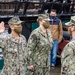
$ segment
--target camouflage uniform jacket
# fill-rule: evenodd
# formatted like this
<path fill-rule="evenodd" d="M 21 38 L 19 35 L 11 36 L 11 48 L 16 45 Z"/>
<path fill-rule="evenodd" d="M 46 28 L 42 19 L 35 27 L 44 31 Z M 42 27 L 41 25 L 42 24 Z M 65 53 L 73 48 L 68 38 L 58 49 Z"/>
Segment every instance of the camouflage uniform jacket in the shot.
<path fill-rule="evenodd" d="M 34 72 L 29 74 L 30 75 L 50 75 L 49 68 L 50 70 L 50 54 L 53 42 L 52 37 L 50 30 L 47 30 L 48 36 L 49 37 L 45 36 L 45 35 L 42 31 L 40 27 L 39 27 L 33 31 L 30 36 L 28 42 L 27 46 L 27 50 L 29 54 L 30 58 L 29 56 L 30 62 L 29 60 L 28 65 L 34 65 Z M 45 72 L 48 71 L 47 73 Z"/>
<path fill-rule="evenodd" d="M 61 67 L 61 75 L 75 75 L 75 39 L 74 39 L 70 41 L 65 47 L 61 55 L 61 62 L 62 66 Z"/>
<path fill-rule="evenodd" d="M 25 56 L 26 58 L 25 54 L 25 50 L 26 46 L 25 48 L 26 44 L 26 40 L 24 36 L 20 35 L 20 39 L 18 40 L 14 38 L 12 34 L 10 34 L 5 38 L 7 39 L 0 39 L 0 47 L 3 48 L 2 52 L 3 50 L 4 60 L 4 66 L 2 70 L 1 75 L 25 75 L 25 67 L 26 61 Z"/>

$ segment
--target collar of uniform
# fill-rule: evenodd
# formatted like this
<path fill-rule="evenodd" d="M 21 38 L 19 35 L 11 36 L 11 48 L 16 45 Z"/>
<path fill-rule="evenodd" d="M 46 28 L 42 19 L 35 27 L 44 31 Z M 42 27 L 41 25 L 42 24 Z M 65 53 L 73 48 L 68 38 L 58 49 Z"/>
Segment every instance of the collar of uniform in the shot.
<path fill-rule="evenodd" d="M 22 41 L 22 35 L 20 33 L 20 37 L 21 38 L 17 39 L 11 34 L 10 33 L 10 37 L 13 42 L 17 43 L 21 43 Z"/>
<path fill-rule="evenodd" d="M 40 27 L 39 26 L 39 31 L 37 31 L 45 37 L 47 37 L 43 31 L 42 31 Z"/>

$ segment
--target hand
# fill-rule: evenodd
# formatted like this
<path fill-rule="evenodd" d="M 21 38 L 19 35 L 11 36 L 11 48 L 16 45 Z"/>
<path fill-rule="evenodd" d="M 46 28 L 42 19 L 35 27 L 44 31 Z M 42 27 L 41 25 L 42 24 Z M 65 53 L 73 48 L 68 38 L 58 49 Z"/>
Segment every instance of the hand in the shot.
<path fill-rule="evenodd" d="M 1 33 L 5 31 L 4 23 L 3 20 L 0 24 L 0 33 Z"/>

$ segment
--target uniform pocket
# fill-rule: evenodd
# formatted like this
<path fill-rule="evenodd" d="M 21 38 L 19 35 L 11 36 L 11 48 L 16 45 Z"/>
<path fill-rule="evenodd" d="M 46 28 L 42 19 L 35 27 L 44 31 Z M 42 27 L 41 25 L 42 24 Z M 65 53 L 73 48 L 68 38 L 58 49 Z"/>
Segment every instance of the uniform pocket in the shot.
<path fill-rule="evenodd" d="M 17 53 L 18 50 L 16 49 L 10 48 L 6 51 L 9 53 Z"/>

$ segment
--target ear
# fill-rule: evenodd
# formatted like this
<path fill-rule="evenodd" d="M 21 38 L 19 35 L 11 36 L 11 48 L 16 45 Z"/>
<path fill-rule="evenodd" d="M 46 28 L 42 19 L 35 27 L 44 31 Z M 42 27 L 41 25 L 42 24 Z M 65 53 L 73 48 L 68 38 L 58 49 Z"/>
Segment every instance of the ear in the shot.
<path fill-rule="evenodd" d="M 11 29 L 12 31 L 14 28 L 14 26 L 13 25 L 9 25 L 9 26 Z"/>

